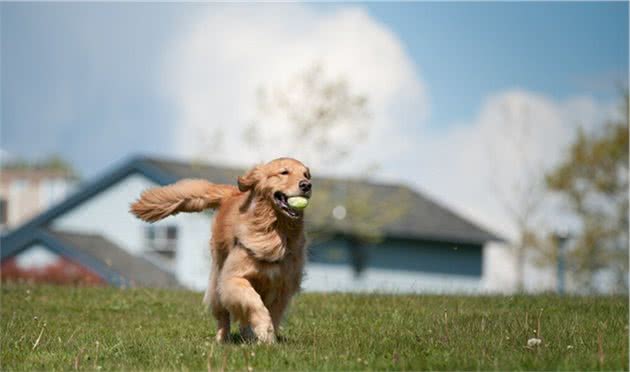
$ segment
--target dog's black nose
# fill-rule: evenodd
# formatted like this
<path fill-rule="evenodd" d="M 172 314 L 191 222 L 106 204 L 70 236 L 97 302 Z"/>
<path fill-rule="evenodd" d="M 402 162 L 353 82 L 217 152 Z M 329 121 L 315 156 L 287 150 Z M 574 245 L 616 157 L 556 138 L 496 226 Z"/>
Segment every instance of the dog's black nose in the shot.
<path fill-rule="evenodd" d="M 299 187 L 302 192 L 308 192 L 310 191 L 312 186 L 309 180 L 301 180 L 299 183 Z"/>

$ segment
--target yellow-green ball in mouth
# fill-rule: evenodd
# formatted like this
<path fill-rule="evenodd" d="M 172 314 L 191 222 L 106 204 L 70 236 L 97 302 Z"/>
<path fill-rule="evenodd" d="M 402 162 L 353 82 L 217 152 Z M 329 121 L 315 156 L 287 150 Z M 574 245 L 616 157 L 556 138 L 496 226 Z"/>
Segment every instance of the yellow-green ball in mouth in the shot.
<path fill-rule="evenodd" d="M 307 198 L 299 196 L 295 196 L 287 199 L 287 202 L 290 207 L 300 210 L 306 208 L 308 205 L 309 201 Z"/>

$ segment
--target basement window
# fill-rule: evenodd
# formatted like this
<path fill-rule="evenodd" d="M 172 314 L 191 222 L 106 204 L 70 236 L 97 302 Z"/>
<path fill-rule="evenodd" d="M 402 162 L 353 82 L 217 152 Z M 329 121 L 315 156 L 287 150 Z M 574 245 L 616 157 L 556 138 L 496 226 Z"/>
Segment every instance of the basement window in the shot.
<path fill-rule="evenodd" d="M 146 227 L 145 234 L 145 246 L 147 251 L 151 253 L 155 253 L 166 258 L 171 259 L 175 257 L 177 245 L 178 233 L 177 225 L 151 225 Z"/>

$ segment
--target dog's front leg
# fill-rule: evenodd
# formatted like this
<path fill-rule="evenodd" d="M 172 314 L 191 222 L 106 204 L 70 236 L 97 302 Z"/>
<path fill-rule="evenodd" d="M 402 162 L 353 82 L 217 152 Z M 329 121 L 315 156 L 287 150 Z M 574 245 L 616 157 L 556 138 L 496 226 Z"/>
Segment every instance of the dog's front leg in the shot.
<path fill-rule="evenodd" d="M 285 311 L 291 299 L 291 295 L 287 293 L 282 293 L 270 304 L 269 309 L 273 324 L 276 335 L 279 331 L 279 326 Z"/>
<path fill-rule="evenodd" d="M 220 291 L 221 298 L 221 302 L 229 311 L 233 315 L 238 319 L 241 324 L 250 324 L 256 337 L 260 342 L 269 343 L 275 342 L 275 335 L 274 328 L 270 313 L 264 304 L 260 296 L 251 285 L 247 279 L 237 277 L 227 279 L 222 283 Z"/>

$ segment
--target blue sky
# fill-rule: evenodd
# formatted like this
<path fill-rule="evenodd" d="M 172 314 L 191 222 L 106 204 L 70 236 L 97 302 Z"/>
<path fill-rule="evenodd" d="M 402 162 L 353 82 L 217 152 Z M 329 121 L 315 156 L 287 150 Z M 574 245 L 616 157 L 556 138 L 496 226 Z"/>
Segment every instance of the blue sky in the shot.
<path fill-rule="evenodd" d="M 578 93 L 585 93 L 607 98 L 616 93 L 615 87 L 607 86 L 611 79 L 627 80 L 628 62 L 628 4 L 624 2 L 610 3 L 547 3 L 529 2 L 511 3 L 495 2 L 473 3 L 407 3 L 394 6 L 382 3 L 367 4 L 370 13 L 397 33 L 405 43 L 415 63 L 420 66 L 432 93 L 433 115 L 432 125 L 439 127 L 460 121 L 474 114 L 482 99 L 492 92 L 516 87 L 540 92 L 559 99 Z"/>
<path fill-rule="evenodd" d="M 246 106 L 247 102 L 233 102 L 224 97 L 241 97 L 237 79 L 255 76 L 258 57 L 273 67 L 279 62 L 265 53 L 277 46 L 289 68 L 293 57 L 289 45 L 306 46 L 306 50 L 328 50 L 322 40 L 330 40 L 332 60 L 351 65 L 350 74 L 374 94 L 376 110 L 383 112 L 379 133 L 398 132 L 384 145 L 357 150 L 357 158 L 374 158 L 390 165 L 382 176 L 396 179 L 436 194 L 441 199 L 490 224 L 503 218 L 482 209 L 492 191 L 484 184 L 456 189 L 463 179 L 487 176 L 482 153 L 485 141 L 493 142 L 492 134 L 504 127 L 495 119 L 498 106 L 524 105 L 532 109 L 539 133 L 556 133 L 558 141 L 550 146 L 560 148 L 568 134 L 562 122 L 603 117 L 616 100 L 618 84 L 628 84 L 628 3 L 579 2 L 459 3 L 418 2 L 406 3 L 255 5 L 136 3 L 1 3 L 1 150 L 12 155 L 34 160 L 56 152 L 71 161 L 86 178 L 92 177 L 131 155 L 142 153 L 166 156 L 190 157 L 194 152 L 182 148 L 181 141 L 198 134 L 188 132 L 205 117 L 190 117 L 198 99 L 207 100 L 211 115 L 217 109 L 217 128 L 238 126 L 230 112 Z M 463 157 L 477 160 L 475 164 L 449 156 L 471 141 L 479 146 Z M 232 44 L 258 51 L 251 62 L 239 60 Z M 326 33 L 327 25 L 334 31 L 365 33 L 346 38 Z M 379 58 L 382 50 L 384 65 L 370 65 L 371 58 L 352 57 L 359 54 Z M 220 63 L 227 54 L 235 61 L 233 70 Z M 239 156 L 242 165 L 253 163 L 253 157 Z M 529 148 L 533 155 L 541 155 L 541 150 L 533 145 Z M 212 150 L 205 149 L 209 159 L 214 160 Z M 309 28 L 323 28 L 311 34 Z"/>
<path fill-rule="evenodd" d="M 14 4 L 2 3 L 2 148 L 14 154 L 29 158 L 57 151 L 76 163 L 87 176 L 106 165 L 109 159 L 120 157 L 119 150 L 155 151 L 159 147 L 138 143 L 135 139 L 108 132 L 125 129 L 111 125 L 120 121 L 111 118 L 150 123 L 156 129 L 150 140 L 160 142 L 168 140 L 168 110 L 156 94 L 155 69 L 161 50 L 178 28 L 196 13 L 197 8 L 211 5 L 131 4 Z M 430 126 L 437 130 L 462 122 L 475 113 L 485 96 L 502 89 L 523 88 L 561 99 L 574 94 L 588 94 L 609 99 L 617 90 L 610 82 L 627 80 L 628 62 L 628 4 L 624 2 L 608 3 L 430 3 L 368 3 L 363 5 L 373 17 L 398 35 L 430 89 Z M 69 135 L 79 141 L 102 138 L 103 146 L 91 157 L 84 156 L 85 146 L 59 140 Z M 72 106 L 70 116 L 58 113 L 72 123 L 57 123 L 42 114 L 41 107 L 57 106 L 57 111 L 63 111 L 64 104 Z M 327 11 L 344 5 L 331 4 L 318 6 Z M 69 96 L 73 104 L 58 102 L 60 96 Z M 45 133 L 41 138 L 33 139 L 33 131 Z"/>

